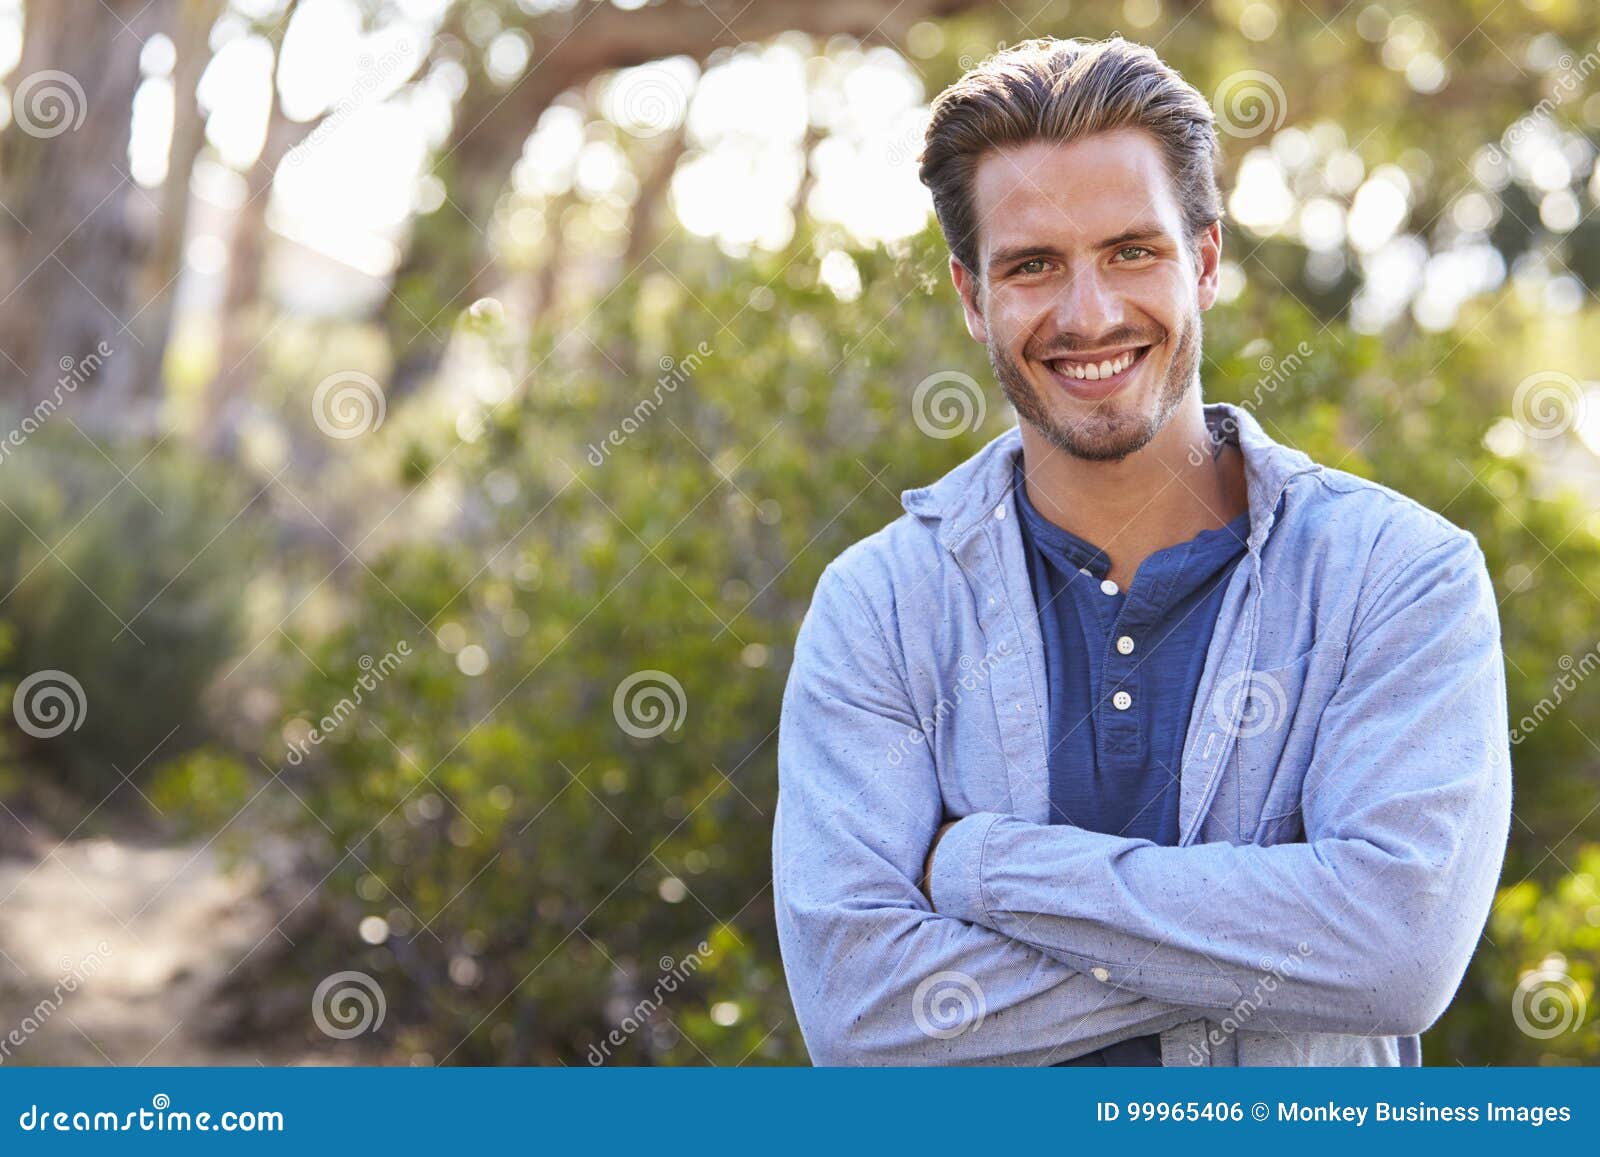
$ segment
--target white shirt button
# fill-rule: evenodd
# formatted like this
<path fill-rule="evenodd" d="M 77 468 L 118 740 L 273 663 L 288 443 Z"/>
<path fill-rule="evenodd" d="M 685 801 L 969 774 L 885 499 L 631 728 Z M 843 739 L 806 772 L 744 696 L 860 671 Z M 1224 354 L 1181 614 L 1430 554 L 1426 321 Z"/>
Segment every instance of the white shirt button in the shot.
<path fill-rule="evenodd" d="M 1117 691 L 1113 697 L 1113 705 L 1119 710 L 1126 710 L 1131 706 L 1132 700 L 1131 695 L 1125 691 Z"/>
<path fill-rule="evenodd" d="M 1119 653 L 1125 655 L 1132 653 L 1135 647 L 1134 640 L 1129 636 L 1125 635 L 1120 637 L 1116 641 L 1116 647 Z"/>
<path fill-rule="evenodd" d="M 1107 579 L 1101 582 L 1100 586 L 1102 591 L 1109 596 L 1116 595 L 1119 589 L 1116 583 L 1111 580 Z"/>
<path fill-rule="evenodd" d="M 1109 980 L 1110 973 L 1105 967 L 1097 967 L 1092 970 L 1092 974 L 1096 980 L 1103 983 Z"/>

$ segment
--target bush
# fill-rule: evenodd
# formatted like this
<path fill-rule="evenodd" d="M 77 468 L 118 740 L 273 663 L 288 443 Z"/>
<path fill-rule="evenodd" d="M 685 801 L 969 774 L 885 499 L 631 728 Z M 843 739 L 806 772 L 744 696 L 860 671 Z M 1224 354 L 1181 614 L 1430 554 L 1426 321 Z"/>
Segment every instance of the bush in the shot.
<path fill-rule="evenodd" d="M 62 781 L 97 801 L 136 769 L 180 752 L 204 738 L 201 697 L 220 664 L 238 646 L 240 615 L 238 575 L 251 572 L 249 519 L 232 522 L 245 501 L 203 464 L 170 447 L 94 446 L 83 436 L 50 428 L 9 453 L 0 469 L 0 601 L 15 646 L 0 662 L 0 677 L 15 685 L 40 672 L 55 672 L 34 685 L 35 707 L 46 736 L 18 734 L 24 754 L 59 771 Z M 51 704 L 49 687 L 60 692 Z"/>
<path fill-rule="evenodd" d="M 619 286 L 586 325 L 593 344 L 545 338 L 548 356 L 515 403 L 499 408 L 463 445 L 417 451 L 448 463 L 427 485 L 448 488 L 459 514 L 373 561 L 340 631 L 296 639 L 321 669 L 290 694 L 285 743 L 323 735 L 293 767 L 286 746 L 267 755 L 306 806 L 285 802 L 285 821 L 326 866 L 330 925 L 293 963 L 306 979 L 347 967 L 372 971 L 388 993 L 395 1054 L 456 1063 L 592 1063 L 657 1063 L 804 1061 L 772 929 L 770 858 L 778 710 L 793 639 L 821 568 L 847 545 L 899 515 L 899 490 L 932 481 L 1012 420 L 946 289 L 929 277 L 942 253 L 931 231 L 904 253 L 856 252 L 860 299 L 843 301 L 817 283 L 817 246 L 737 263 L 687 243 L 668 259 L 677 276 L 649 275 Z M 1507 412 L 1507 391 L 1487 340 L 1420 339 L 1399 349 L 1318 321 L 1291 301 L 1249 296 L 1207 314 L 1206 397 L 1248 403 L 1270 432 L 1324 462 L 1379 478 L 1477 533 L 1501 589 L 1514 717 L 1545 692 L 1557 656 L 1582 642 L 1590 613 L 1580 577 L 1600 575 L 1594 535 L 1578 529 L 1576 509 L 1537 497 L 1532 464 L 1485 449 L 1485 432 Z M 1551 725 L 1518 748 L 1519 814 L 1510 872 L 1550 875 L 1542 849 L 1571 825 L 1573 729 Z M 1498 995 L 1518 966 L 1498 952 L 1479 959 L 1461 1000 L 1429 1042 L 1433 1060 L 1501 1061 L 1527 1054 Z M 912 411 L 916 385 L 943 370 L 985 382 L 986 420 L 951 437 L 930 437 Z M 406 639 L 414 652 L 349 714 L 330 716 L 378 657 Z M 695 971 L 663 998 L 660 982 L 692 956 Z M 1594 724 L 1595 706 L 1573 704 L 1574 721 Z M 661 378 L 686 366 L 682 382 L 658 390 Z M 1592 819 L 1574 839 L 1600 836 Z"/>

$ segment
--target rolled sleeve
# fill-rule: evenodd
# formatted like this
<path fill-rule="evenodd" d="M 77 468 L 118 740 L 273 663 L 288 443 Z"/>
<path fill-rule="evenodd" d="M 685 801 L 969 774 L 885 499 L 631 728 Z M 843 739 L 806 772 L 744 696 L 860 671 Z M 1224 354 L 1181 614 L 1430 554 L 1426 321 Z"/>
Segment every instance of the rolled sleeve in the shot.
<path fill-rule="evenodd" d="M 975 924 L 991 924 L 982 895 L 982 859 L 989 833 L 1003 816 L 996 813 L 976 813 L 953 824 L 939 842 L 934 855 L 933 870 L 930 877 L 930 892 L 935 910 L 940 914 Z"/>

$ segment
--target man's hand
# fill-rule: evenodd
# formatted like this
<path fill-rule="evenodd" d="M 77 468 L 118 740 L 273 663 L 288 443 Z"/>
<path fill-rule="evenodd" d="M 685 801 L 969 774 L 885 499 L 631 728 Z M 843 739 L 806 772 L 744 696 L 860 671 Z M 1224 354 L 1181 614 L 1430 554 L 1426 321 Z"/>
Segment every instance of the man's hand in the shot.
<path fill-rule="evenodd" d="M 934 836 L 925 860 L 924 869 L 921 882 L 921 890 L 932 906 L 931 882 L 935 853 L 939 843 L 947 832 L 957 821 L 950 820 L 941 825 Z"/>

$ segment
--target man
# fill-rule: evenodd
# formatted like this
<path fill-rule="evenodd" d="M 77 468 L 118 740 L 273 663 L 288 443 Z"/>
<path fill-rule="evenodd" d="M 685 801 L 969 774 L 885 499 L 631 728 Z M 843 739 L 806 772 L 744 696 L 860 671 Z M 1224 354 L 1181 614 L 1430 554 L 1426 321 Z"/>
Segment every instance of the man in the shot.
<path fill-rule="evenodd" d="M 1117 39 L 1096 43 L 1032 41 L 972 70 L 935 102 L 922 160 L 972 338 L 983 343 L 1020 423 L 934 485 L 904 494 L 905 516 L 837 558 L 823 574 L 799 636 L 783 709 L 774 859 L 778 925 L 793 1002 L 816 1063 L 1417 1065 L 1419 1036 L 1449 1004 L 1486 918 L 1507 841 L 1510 796 L 1507 709 L 1496 603 L 1476 539 L 1408 499 L 1275 443 L 1245 410 L 1201 403 L 1201 315 L 1216 299 L 1221 236 L 1212 115 L 1203 98 L 1145 47 Z"/>

